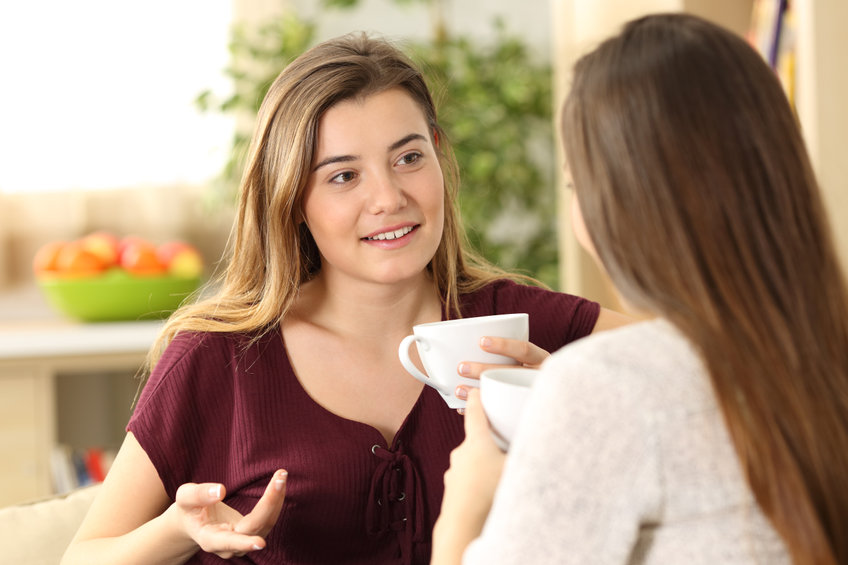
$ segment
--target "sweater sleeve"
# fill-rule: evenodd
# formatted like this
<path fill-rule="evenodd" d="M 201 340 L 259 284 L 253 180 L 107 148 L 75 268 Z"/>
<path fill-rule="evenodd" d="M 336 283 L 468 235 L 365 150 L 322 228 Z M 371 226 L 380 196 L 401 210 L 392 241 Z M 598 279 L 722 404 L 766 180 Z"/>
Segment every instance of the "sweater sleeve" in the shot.
<path fill-rule="evenodd" d="M 627 563 L 636 546 L 640 527 L 657 519 L 662 500 L 658 440 L 649 413 L 642 408 L 644 388 L 636 379 L 624 385 L 613 367 L 598 367 L 597 359 L 580 355 L 582 342 L 566 348 L 549 359 L 527 405 L 518 433 L 512 445 L 492 509 L 481 536 L 470 545 L 464 556 L 465 564 L 622 564 Z"/>

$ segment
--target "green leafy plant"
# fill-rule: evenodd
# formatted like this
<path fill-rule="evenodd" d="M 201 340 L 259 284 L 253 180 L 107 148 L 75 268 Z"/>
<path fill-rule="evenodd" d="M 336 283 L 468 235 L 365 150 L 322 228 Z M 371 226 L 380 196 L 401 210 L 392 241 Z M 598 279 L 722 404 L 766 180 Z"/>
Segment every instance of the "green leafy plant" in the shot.
<path fill-rule="evenodd" d="M 214 111 L 233 115 L 237 118 L 229 157 L 220 176 L 215 183 L 215 198 L 233 199 L 243 168 L 243 163 L 252 133 L 253 122 L 268 89 L 281 70 L 314 43 L 315 24 L 299 18 L 292 12 L 286 12 L 279 18 L 272 19 L 255 28 L 242 25 L 232 27 L 229 47 L 231 64 L 224 72 L 232 80 L 233 92 L 222 99 L 210 90 L 202 91 L 195 100 L 197 107 L 203 111 Z"/>
<path fill-rule="evenodd" d="M 485 257 L 505 268 L 523 271 L 556 288 L 558 278 L 553 136 L 550 65 L 533 57 L 524 41 L 509 34 L 502 21 L 493 20 L 494 39 L 483 45 L 447 32 L 439 0 L 394 0 L 398 4 L 425 3 L 432 7 L 432 40 L 407 44 L 409 55 L 420 64 L 437 100 L 440 121 L 455 148 L 461 176 L 460 207 L 472 243 Z M 201 108 L 254 117 L 267 88 L 280 69 L 314 42 L 315 25 L 290 13 L 281 19 L 269 22 L 255 30 L 235 29 L 231 45 L 234 64 L 226 71 L 234 83 L 234 94 L 225 100 L 217 100 L 206 91 L 197 98 Z M 220 180 L 223 186 L 235 187 L 241 172 L 241 159 L 250 135 L 249 127 L 237 128 L 232 154 Z M 356 9 L 359 0 L 324 0 L 325 9 Z"/>
<path fill-rule="evenodd" d="M 547 64 L 534 61 L 523 41 L 507 34 L 505 27 L 499 20 L 494 22 L 495 39 L 487 46 L 477 45 L 465 38 L 446 36 L 440 43 L 414 46 L 412 56 L 420 61 L 439 100 L 439 118 L 454 146 L 461 174 L 460 205 L 472 244 L 491 260 L 506 268 L 522 270 L 556 287 L 557 273 L 557 247 L 554 181 L 554 150 L 551 120 L 551 72 Z"/>

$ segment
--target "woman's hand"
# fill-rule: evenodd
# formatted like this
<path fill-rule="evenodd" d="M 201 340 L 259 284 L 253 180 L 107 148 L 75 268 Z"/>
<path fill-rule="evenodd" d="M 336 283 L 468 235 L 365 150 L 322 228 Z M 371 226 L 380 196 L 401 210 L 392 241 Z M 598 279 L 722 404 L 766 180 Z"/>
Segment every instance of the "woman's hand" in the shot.
<path fill-rule="evenodd" d="M 487 337 L 480 339 L 480 348 L 487 352 L 513 358 L 520 366 L 537 369 L 550 355 L 550 353 L 528 341 L 497 337 Z M 456 371 L 465 378 L 479 379 L 483 371 L 492 368 L 509 366 L 507 365 L 497 365 L 474 362 L 461 362 Z M 461 399 L 466 399 L 470 386 L 460 385 L 455 388 L 455 395 Z M 460 409 L 461 414 L 464 409 Z"/>
<path fill-rule="evenodd" d="M 217 483 L 189 483 L 181 485 L 177 491 L 175 503 L 168 510 L 182 528 L 203 550 L 225 559 L 243 555 L 251 551 L 262 550 L 265 546 L 264 537 L 268 534 L 280 515 L 284 501 L 287 473 L 283 470 L 277 470 L 253 510 L 245 516 L 222 502 L 225 495 L 225 487 Z"/>
<path fill-rule="evenodd" d="M 445 491 L 440 514 L 435 525 L 433 537 L 433 564 L 460 563 L 462 553 L 469 543 L 480 534 L 492 504 L 494 494 L 502 473 L 506 455 L 495 443 L 481 403 L 478 389 L 471 389 L 468 395 L 464 425 L 466 434 L 465 440 L 451 453 L 450 466 L 444 477 Z"/>

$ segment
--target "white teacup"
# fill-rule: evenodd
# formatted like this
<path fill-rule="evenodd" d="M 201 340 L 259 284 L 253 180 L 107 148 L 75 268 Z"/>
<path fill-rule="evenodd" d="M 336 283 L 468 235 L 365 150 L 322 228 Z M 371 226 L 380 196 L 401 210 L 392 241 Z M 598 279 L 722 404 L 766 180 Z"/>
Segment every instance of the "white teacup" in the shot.
<path fill-rule="evenodd" d="M 506 452 L 513 439 L 526 401 L 529 396 L 531 388 L 540 371 L 536 369 L 517 367 L 495 368 L 486 370 L 481 374 L 480 381 L 481 402 L 491 427 L 493 436 L 497 444 Z"/>
<path fill-rule="evenodd" d="M 400 343 L 398 352 L 401 363 L 412 376 L 437 390 L 451 409 L 465 407 L 465 401 L 454 396 L 457 385 L 479 386 L 479 380 L 462 377 L 458 374 L 458 365 L 463 361 L 505 365 L 516 365 L 516 361 L 512 358 L 485 352 L 479 347 L 480 339 L 485 336 L 510 338 L 525 341 L 529 340 L 529 315 L 524 313 L 475 317 L 421 324 L 413 326 L 413 335 L 406 336 Z M 420 371 L 410 358 L 409 349 L 414 341 L 426 374 Z"/>

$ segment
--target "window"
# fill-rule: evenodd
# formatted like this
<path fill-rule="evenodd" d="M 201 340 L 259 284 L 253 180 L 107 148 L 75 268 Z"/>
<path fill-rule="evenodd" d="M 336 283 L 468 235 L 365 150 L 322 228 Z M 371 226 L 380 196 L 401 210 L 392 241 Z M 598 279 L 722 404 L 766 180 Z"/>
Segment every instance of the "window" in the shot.
<path fill-rule="evenodd" d="M 38 2 L 3 2 L 0 6 L 0 181 L 0 192 L 115 188 L 203 182 L 217 175 L 225 161 L 233 128 L 231 118 L 199 112 L 194 105 L 194 97 L 207 87 L 224 94 L 229 87 L 222 72 L 228 61 L 227 45 L 231 13 L 230 0 L 146 0 L 142 2 L 103 0 L 46 0 Z"/>

